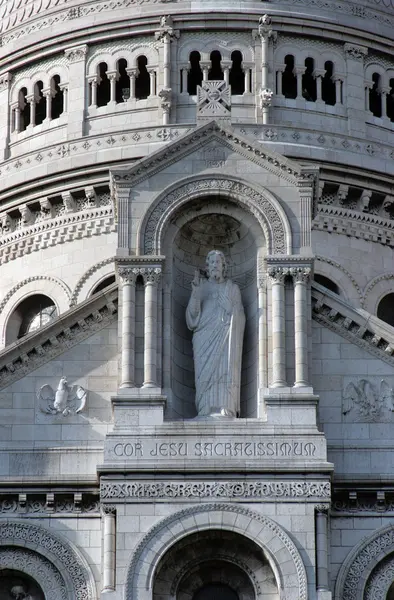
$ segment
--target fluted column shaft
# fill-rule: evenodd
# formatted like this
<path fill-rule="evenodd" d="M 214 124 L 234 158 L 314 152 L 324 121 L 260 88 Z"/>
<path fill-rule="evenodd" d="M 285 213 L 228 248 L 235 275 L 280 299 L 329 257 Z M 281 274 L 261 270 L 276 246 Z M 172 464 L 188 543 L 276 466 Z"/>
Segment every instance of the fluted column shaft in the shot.
<path fill-rule="evenodd" d="M 144 306 L 145 310 L 144 319 L 144 378 L 143 387 L 157 387 L 156 375 L 157 367 L 157 293 L 161 272 L 161 268 L 147 268 L 143 270 L 143 274 L 145 289 L 145 297 Z"/>
<path fill-rule="evenodd" d="M 116 557 L 116 512 L 114 507 L 110 506 L 106 506 L 102 508 L 103 531 L 103 554 L 102 577 L 103 584 L 102 591 L 115 591 Z"/>
<path fill-rule="evenodd" d="M 310 268 L 299 267 L 292 270 L 294 285 L 294 314 L 295 348 L 295 387 L 308 386 L 308 379 L 309 377 L 308 370 L 308 286 L 311 272 Z"/>
<path fill-rule="evenodd" d="M 135 333 L 135 297 L 136 269 L 119 267 L 119 274 L 122 284 L 122 321 L 121 325 L 122 337 L 121 376 L 120 388 L 124 388 L 133 387 L 135 383 L 135 349 L 134 345 Z"/>
<path fill-rule="evenodd" d="M 286 365 L 285 342 L 285 292 L 284 283 L 288 270 L 281 267 L 271 267 L 268 272 L 271 282 L 272 314 L 272 329 L 271 333 L 272 341 L 272 379 L 271 388 L 286 386 Z"/>
<path fill-rule="evenodd" d="M 327 508 L 323 507 L 318 507 L 316 514 L 316 568 L 317 590 L 329 590 L 328 579 L 328 537 L 327 533 L 328 529 L 328 519 Z"/>

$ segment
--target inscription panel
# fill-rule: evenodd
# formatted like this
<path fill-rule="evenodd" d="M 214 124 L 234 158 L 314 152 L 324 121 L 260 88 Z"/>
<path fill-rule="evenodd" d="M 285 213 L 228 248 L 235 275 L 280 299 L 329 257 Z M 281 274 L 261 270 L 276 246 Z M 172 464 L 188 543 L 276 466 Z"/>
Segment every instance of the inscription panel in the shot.
<path fill-rule="evenodd" d="M 105 455 L 105 461 L 144 461 L 161 462 L 176 461 L 188 459 L 197 460 L 236 460 L 261 461 L 265 459 L 305 459 L 326 460 L 326 452 L 324 440 L 315 437 L 313 442 L 308 436 L 294 438 L 260 437 L 246 441 L 244 437 L 240 441 L 225 437 L 213 440 L 208 438 L 190 437 L 178 440 L 171 438 L 136 438 L 131 436 L 127 438 L 113 438 L 107 441 Z"/>

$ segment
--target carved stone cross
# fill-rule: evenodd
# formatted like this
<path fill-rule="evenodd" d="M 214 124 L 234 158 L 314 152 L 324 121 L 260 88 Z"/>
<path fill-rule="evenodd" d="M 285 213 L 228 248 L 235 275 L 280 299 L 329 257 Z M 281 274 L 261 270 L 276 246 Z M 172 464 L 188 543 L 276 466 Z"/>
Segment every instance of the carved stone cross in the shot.
<path fill-rule="evenodd" d="M 201 86 L 197 86 L 197 122 L 205 121 L 215 119 L 222 121 L 226 121 L 230 122 L 231 116 L 231 94 L 229 85 L 224 80 L 203 81 Z"/>

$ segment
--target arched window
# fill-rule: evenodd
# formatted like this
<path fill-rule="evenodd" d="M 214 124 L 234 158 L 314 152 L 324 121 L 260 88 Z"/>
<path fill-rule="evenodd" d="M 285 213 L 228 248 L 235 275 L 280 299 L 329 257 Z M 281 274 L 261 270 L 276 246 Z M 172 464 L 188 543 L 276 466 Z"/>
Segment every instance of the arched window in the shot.
<path fill-rule="evenodd" d="M 377 313 L 377 317 L 382 320 L 389 324 L 390 326 L 394 327 L 394 293 L 389 293 L 381 299 L 378 306 Z"/>
<path fill-rule="evenodd" d="M 205 585 L 196 592 L 193 596 L 193 600 L 239 600 L 239 595 L 229 586 L 225 584 L 221 583 L 212 583 Z"/>
<path fill-rule="evenodd" d="M 30 123 L 31 114 L 30 111 L 30 104 L 26 101 L 27 92 L 27 88 L 23 87 L 19 92 L 19 96 L 18 98 L 19 102 L 20 116 L 20 131 L 24 131 Z"/>
<path fill-rule="evenodd" d="M 138 74 L 136 78 L 135 85 L 135 95 L 137 100 L 145 99 L 153 93 L 153 90 L 151 90 L 150 75 L 147 69 L 148 61 L 146 57 L 142 55 L 137 58 L 137 66 Z"/>
<path fill-rule="evenodd" d="M 111 275 L 107 277 L 96 286 L 93 290 L 91 294 L 92 295 L 94 295 L 98 293 L 115 283 L 116 279 L 115 275 Z"/>
<path fill-rule="evenodd" d="M 118 75 L 116 83 L 116 103 L 122 103 L 130 97 L 130 80 L 129 76 L 127 72 L 127 61 L 124 59 L 120 59 L 117 64 L 117 71 Z"/>
<path fill-rule="evenodd" d="M 315 273 L 314 276 L 314 281 L 320 285 L 337 294 L 340 295 L 340 290 L 336 283 L 332 281 L 332 280 L 325 276 L 317 273 Z"/>
<path fill-rule="evenodd" d="M 34 87 L 35 114 L 35 120 L 34 125 L 39 125 L 43 122 L 46 117 L 46 100 L 43 94 L 43 81 L 37 81 Z"/>
<path fill-rule="evenodd" d="M 290 55 L 286 55 L 285 60 L 285 68 L 282 74 L 282 93 L 285 98 L 294 99 L 297 97 L 297 78 L 294 72 L 295 67 L 294 56 Z"/>
<path fill-rule="evenodd" d="M 231 95 L 242 95 L 245 91 L 245 77 L 244 72 L 242 68 L 242 62 L 243 58 L 241 52 L 237 50 L 232 52 L 231 56 L 232 64 L 230 71 L 229 77 L 229 81 L 231 88 Z"/>
<path fill-rule="evenodd" d="M 52 299 L 45 295 L 41 294 L 37 294 L 28 297 L 19 304 L 10 317 L 7 324 L 6 339 L 6 344 L 9 344 L 26 335 L 33 332 L 46 325 L 57 316 L 57 309 Z"/>
<path fill-rule="evenodd" d="M 5 598 L 15 600 L 45 600 L 44 594 L 41 587 L 33 578 L 19 570 L 9 569 L 0 569 L 0 599 Z"/>
<path fill-rule="evenodd" d="M 334 105 L 341 100 L 336 98 L 336 90 L 335 81 L 333 80 L 334 72 L 334 64 L 330 61 L 326 61 L 324 67 L 325 65 L 325 73 L 322 79 L 322 100 L 328 105 Z"/>
<path fill-rule="evenodd" d="M 304 73 L 302 76 L 302 95 L 304 99 L 308 101 L 314 102 L 316 101 L 317 93 L 316 80 L 314 76 L 314 59 L 309 57 L 305 59 L 305 66 L 306 68 Z"/>
<path fill-rule="evenodd" d="M 190 95 L 196 95 L 197 91 L 197 86 L 201 85 L 203 78 L 203 74 L 200 65 L 200 61 L 201 57 L 198 51 L 191 52 L 189 57 L 190 67 L 188 74 L 187 81 L 187 90 Z"/>
<path fill-rule="evenodd" d="M 387 101 L 387 116 L 393 123 L 394 121 L 394 78 L 391 78 L 389 82 L 390 90 L 387 96 L 386 103 Z"/>
<path fill-rule="evenodd" d="M 60 76 L 56 75 L 51 79 L 50 85 L 51 91 L 51 118 L 54 119 L 58 118 L 64 111 L 64 91 L 60 87 Z"/>
<path fill-rule="evenodd" d="M 211 52 L 210 57 L 211 63 L 211 67 L 208 73 L 208 80 L 224 80 L 224 74 L 221 65 L 221 55 L 219 51 L 215 50 Z"/>
<path fill-rule="evenodd" d="M 382 103 L 380 85 L 380 76 L 377 72 L 372 75 L 372 79 L 373 85 L 369 92 L 369 109 L 375 117 L 382 117 Z"/>
<path fill-rule="evenodd" d="M 104 62 L 98 65 L 98 74 L 97 97 L 97 107 L 105 106 L 109 103 L 110 99 L 110 82 L 107 75 L 108 65 Z"/>

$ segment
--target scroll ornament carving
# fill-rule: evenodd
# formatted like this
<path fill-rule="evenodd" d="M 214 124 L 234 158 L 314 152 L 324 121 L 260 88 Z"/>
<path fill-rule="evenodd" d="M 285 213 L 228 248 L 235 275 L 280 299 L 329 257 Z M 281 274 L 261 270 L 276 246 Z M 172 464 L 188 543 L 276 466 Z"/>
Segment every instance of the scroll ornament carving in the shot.
<path fill-rule="evenodd" d="M 368 53 L 368 49 L 366 47 L 353 44 L 349 43 L 346 43 L 344 47 L 345 53 L 351 58 L 355 60 L 362 61 L 364 60 Z"/>
<path fill-rule="evenodd" d="M 83 46 L 75 47 L 70 49 L 66 49 L 65 52 L 66 57 L 71 63 L 80 61 L 85 60 L 85 55 L 86 57 L 88 49 L 87 45 L 81 45 Z"/>
<path fill-rule="evenodd" d="M 159 222 L 162 216 L 171 205 L 176 204 L 178 200 L 189 197 L 193 194 L 203 191 L 208 193 L 213 192 L 218 189 L 240 198 L 251 214 L 253 214 L 261 223 L 262 219 L 261 212 L 269 222 L 273 238 L 271 241 L 272 247 L 271 252 L 275 254 L 286 254 L 286 238 L 282 221 L 280 216 L 275 207 L 264 197 L 252 188 L 242 183 L 226 179 L 212 178 L 213 179 L 199 180 L 188 183 L 178 188 L 163 198 L 154 208 L 150 214 L 145 228 L 144 253 L 148 255 L 156 252 L 155 243 L 155 239 Z"/>
<path fill-rule="evenodd" d="M 90 575 L 82 561 L 83 559 L 70 547 L 54 534 L 48 532 L 43 528 L 28 523 L 12 522 L 6 521 L 0 524 L 0 538 L 2 544 L 13 545 L 17 539 L 17 544 L 32 544 L 40 552 L 40 548 L 44 550 L 61 564 L 63 572 L 67 573 L 73 585 L 74 597 L 81 600 L 94 600 L 95 596 Z M 69 596 L 68 595 L 60 596 L 60 600 L 67 600 Z M 21 568 L 18 563 L 12 568 Z M 56 597 L 48 599 L 49 600 L 55 600 Z M 59 600 L 59 594 L 56 599 Z"/>
<path fill-rule="evenodd" d="M 118 273 L 122 284 L 130 284 L 135 285 L 136 281 L 136 279 L 139 273 L 139 269 L 135 268 L 122 267 L 118 267 Z"/>
<path fill-rule="evenodd" d="M 370 381 L 365 379 L 361 379 L 356 384 L 351 382 L 346 387 L 343 394 L 342 403 L 342 413 L 344 416 L 351 415 L 356 422 L 380 422 L 392 420 L 392 414 L 394 410 L 394 389 L 389 386 L 385 380 L 380 381 L 380 387 Z"/>
<path fill-rule="evenodd" d="M 388 592 L 394 580 L 394 559 L 392 555 L 382 561 L 373 572 L 366 586 L 364 596 L 365 600 L 385 600 L 388 596 Z"/>
<path fill-rule="evenodd" d="M 101 484 L 101 499 L 147 498 L 253 498 L 330 498 L 331 493 L 330 482 L 278 481 L 257 481 L 245 482 L 241 481 L 213 482 L 193 481 L 195 482 L 163 482 L 149 483 L 143 482 L 117 483 L 105 482 Z"/>
<path fill-rule="evenodd" d="M 62 376 L 60 380 L 56 391 L 48 384 L 44 385 L 38 390 L 37 395 L 40 402 L 40 410 L 46 414 L 53 414 L 51 415 L 61 414 L 65 416 L 72 414 L 79 414 L 85 409 L 87 396 L 87 392 L 81 385 L 69 386 L 66 377 Z"/>

